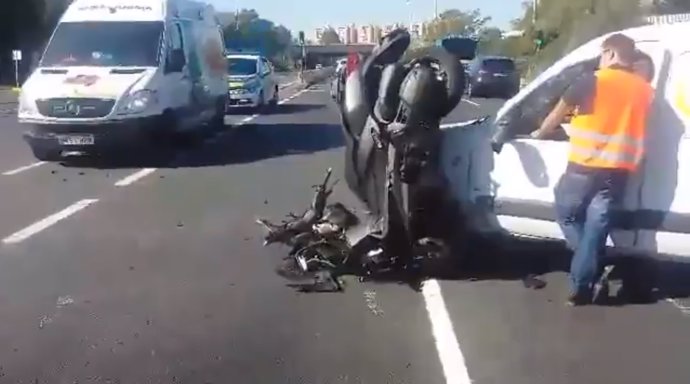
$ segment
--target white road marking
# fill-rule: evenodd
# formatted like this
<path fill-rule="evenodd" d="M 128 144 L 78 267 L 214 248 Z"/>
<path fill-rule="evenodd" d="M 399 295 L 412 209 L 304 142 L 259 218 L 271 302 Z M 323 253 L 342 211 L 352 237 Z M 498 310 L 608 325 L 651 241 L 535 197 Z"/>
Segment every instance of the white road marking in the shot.
<path fill-rule="evenodd" d="M 46 229 L 64 219 L 99 201 L 98 199 L 83 199 L 56 213 L 44 218 L 13 234 L 3 239 L 3 244 L 17 244 Z"/>
<path fill-rule="evenodd" d="M 2 173 L 3 176 L 10 176 L 18 174 L 30 169 L 38 167 L 43 165 L 47 163 L 46 162 L 40 161 L 35 163 L 24 166 L 14 169 Z"/>
<path fill-rule="evenodd" d="M 447 384 L 471 384 L 471 382 L 463 354 L 462 353 L 447 310 L 438 280 L 426 280 L 422 287 L 422 291 L 436 346 Z"/>
<path fill-rule="evenodd" d="M 156 168 L 144 168 L 116 182 L 114 186 L 121 187 L 128 186 L 156 171 Z M 246 116 L 241 120 L 237 122 L 232 122 L 227 115 L 224 118 L 224 124 L 237 127 L 248 123 L 259 117 L 261 113 L 257 113 L 250 116 Z M 300 95 L 306 91 L 306 89 L 298 92 L 278 102 L 282 104 Z M 220 134 L 209 138 L 203 141 L 206 145 L 215 142 Z"/>
<path fill-rule="evenodd" d="M 462 101 L 463 101 L 470 104 L 478 107 L 479 105 L 480 107 L 480 104 L 468 99 L 462 99 Z"/>
<path fill-rule="evenodd" d="M 157 170 L 156 168 L 144 168 L 118 181 L 114 185 L 117 187 L 121 187 L 130 185 L 148 175 L 151 174 Z"/>
<path fill-rule="evenodd" d="M 679 310 L 684 315 L 690 315 L 690 306 L 683 305 L 678 299 L 671 298 L 667 298 L 666 301 L 670 303 Z"/>
<path fill-rule="evenodd" d="M 296 80 L 288 83 L 282 84 L 279 85 L 279 89 L 281 89 L 286 88 L 295 84 L 299 82 Z"/>

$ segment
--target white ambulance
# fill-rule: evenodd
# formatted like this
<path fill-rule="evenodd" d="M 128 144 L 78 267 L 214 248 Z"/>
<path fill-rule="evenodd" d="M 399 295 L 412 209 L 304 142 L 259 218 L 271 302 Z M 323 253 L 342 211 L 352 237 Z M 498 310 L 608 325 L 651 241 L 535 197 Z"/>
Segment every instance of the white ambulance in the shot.
<path fill-rule="evenodd" d="M 38 66 L 24 84 L 19 97 L 18 121 L 27 127 L 24 137 L 38 160 L 57 161 L 69 153 L 85 154 L 116 149 L 122 150 L 150 139 L 159 142 L 198 133 L 206 127 L 222 125 L 228 88 L 222 31 L 212 6 L 192 0 L 74 0 L 66 10 L 51 37 Z"/>
<path fill-rule="evenodd" d="M 456 196 L 470 214 L 473 228 L 483 234 L 511 234 L 540 239 L 563 239 L 554 214 L 554 186 L 566 169 L 569 146 L 566 121 L 560 136 L 549 140 L 536 140 L 528 136 L 548 114 L 570 82 L 583 73 L 596 70 L 601 43 L 606 36 L 601 36 L 572 51 L 544 72 L 503 105 L 494 118 L 485 122 L 447 130 L 443 154 L 445 171 Z M 638 48 L 653 62 L 651 81 L 656 93 L 653 112 L 648 122 L 647 151 L 642 169 L 628 185 L 623 211 L 616 216 L 616 228 L 608 239 L 614 254 L 669 256 L 684 259 L 690 257 L 690 41 L 690 23 L 680 23 L 660 26 L 647 26 L 620 31 L 635 40 Z"/>

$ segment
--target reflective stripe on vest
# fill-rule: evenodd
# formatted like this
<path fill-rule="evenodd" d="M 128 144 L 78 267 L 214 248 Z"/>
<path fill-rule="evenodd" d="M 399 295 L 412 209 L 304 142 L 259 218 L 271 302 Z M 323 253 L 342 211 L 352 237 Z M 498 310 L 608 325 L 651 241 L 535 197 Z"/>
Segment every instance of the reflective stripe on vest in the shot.
<path fill-rule="evenodd" d="M 596 72 L 597 79 L 591 114 L 576 114 L 567 133 L 570 137 L 570 148 L 569 161 L 590 167 L 635 170 L 644 153 L 644 141 L 646 121 L 653 94 L 651 86 L 641 77 L 623 70 L 615 69 L 604 69 Z"/>

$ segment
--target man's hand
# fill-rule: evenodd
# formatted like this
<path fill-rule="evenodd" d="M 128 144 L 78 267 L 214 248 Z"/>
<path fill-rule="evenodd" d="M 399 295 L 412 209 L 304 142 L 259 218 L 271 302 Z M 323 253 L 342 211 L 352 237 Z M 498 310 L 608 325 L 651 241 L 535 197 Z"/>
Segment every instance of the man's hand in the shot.
<path fill-rule="evenodd" d="M 530 133 L 530 137 L 533 139 L 543 139 L 545 135 L 543 130 L 542 129 L 538 129 Z"/>
<path fill-rule="evenodd" d="M 564 120 L 567 115 L 572 111 L 573 107 L 569 106 L 564 100 L 560 100 L 555 107 L 542 123 L 539 129 L 534 131 L 529 135 L 534 139 L 545 139 L 553 133 L 554 133 Z"/>

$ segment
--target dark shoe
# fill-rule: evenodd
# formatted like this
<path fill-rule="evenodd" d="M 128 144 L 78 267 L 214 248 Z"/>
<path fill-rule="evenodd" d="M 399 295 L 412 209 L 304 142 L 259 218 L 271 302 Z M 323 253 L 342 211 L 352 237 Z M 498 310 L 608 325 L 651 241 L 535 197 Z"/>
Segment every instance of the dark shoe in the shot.
<path fill-rule="evenodd" d="M 592 303 L 592 296 L 590 293 L 578 292 L 579 293 L 574 293 L 569 296 L 567 300 L 566 304 L 570 306 L 582 306 L 587 305 Z"/>

